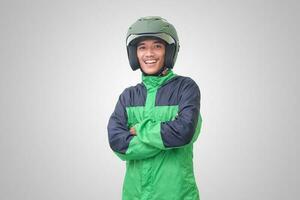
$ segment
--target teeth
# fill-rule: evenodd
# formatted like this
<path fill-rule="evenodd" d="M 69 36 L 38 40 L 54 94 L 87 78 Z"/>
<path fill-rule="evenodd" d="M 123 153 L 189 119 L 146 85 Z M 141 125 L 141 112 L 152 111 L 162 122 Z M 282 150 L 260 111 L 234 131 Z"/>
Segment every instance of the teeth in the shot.
<path fill-rule="evenodd" d="M 156 60 L 148 60 L 144 62 L 147 64 L 151 64 L 156 63 Z"/>

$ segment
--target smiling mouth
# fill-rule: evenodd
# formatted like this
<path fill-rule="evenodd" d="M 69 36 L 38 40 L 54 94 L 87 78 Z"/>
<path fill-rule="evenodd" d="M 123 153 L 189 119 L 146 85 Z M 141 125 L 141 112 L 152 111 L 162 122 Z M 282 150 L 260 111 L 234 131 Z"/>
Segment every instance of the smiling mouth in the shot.
<path fill-rule="evenodd" d="M 146 64 L 150 64 L 148 65 L 153 64 L 157 63 L 157 60 L 153 59 L 151 60 L 145 60 L 144 63 Z"/>

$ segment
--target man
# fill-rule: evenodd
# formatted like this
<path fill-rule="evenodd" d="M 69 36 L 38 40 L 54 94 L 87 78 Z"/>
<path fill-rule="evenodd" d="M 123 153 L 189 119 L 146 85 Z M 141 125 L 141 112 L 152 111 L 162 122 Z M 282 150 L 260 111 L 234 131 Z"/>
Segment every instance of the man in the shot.
<path fill-rule="evenodd" d="M 174 26 L 161 17 L 144 17 L 137 20 L 128 30 L 126 42 L 129 61 L 132 70 L 140 69 L 142 73 L 142 83 L 126 88 L 120 96 L 108 124 L 108 135 L 110 146 L 117 156 L 126 161 L 126 173 L 123 185 L 122 200 L 199 200 L 199 194 L 193 171 L 193 144 L 199 135 L 202 121 L 200 113 L 200 92 L 196 83 L 190 78 L 174 74 L 172 69 L 175 63 L 179 49 L 179 40 Z"/>

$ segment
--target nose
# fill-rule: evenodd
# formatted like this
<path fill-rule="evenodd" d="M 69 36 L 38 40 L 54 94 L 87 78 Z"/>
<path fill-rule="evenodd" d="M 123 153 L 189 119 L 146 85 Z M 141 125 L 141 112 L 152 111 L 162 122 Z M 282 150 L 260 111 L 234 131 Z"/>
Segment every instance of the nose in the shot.
<path fill-rule="evenodd" d="M 152 48 L 148 48 L 145 53 L 146 58 L 147 57 L 150 57 L 154 55 L 153 49 Z"/>

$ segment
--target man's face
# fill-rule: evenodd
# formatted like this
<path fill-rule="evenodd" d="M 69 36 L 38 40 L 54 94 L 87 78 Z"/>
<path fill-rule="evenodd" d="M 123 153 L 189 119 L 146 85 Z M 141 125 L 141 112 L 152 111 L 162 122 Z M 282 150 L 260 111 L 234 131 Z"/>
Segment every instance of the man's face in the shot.
<path fill-rule="evenodd" d="M 159 40 L 153 39 L 148 39 L 142 41 L 138 43 L 137 48 L 137 54 L 138 60 L 143 71 L 147 74 L 154 74 L 158 72 L 163 66 L 164 65 L 165 51 L 165 44 Z"/>

